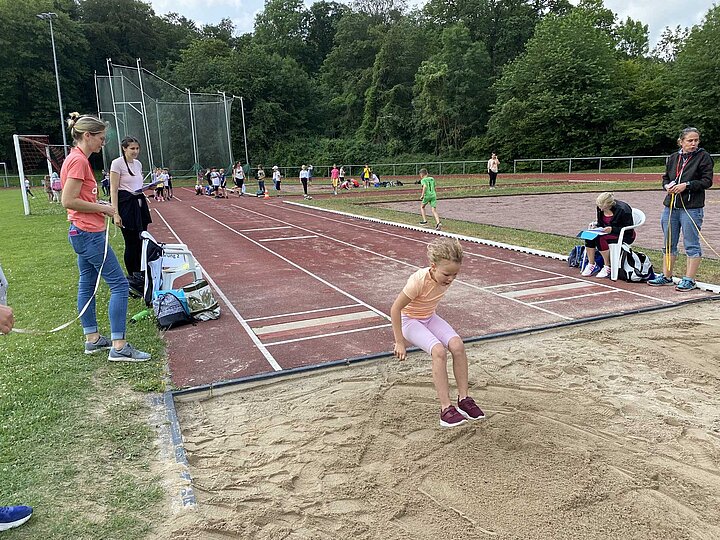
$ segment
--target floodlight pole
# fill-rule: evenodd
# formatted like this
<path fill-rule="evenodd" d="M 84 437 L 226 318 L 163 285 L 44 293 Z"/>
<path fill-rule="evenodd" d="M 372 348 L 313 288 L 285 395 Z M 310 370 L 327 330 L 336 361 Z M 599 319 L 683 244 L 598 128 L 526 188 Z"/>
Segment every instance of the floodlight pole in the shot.
<path fill-rule="evenodd" d="M 248 155 L 248 150 L 246 130 L 245 120 L 244 107 L 244 102 L 243 97 L 240 97 L 241 109 L 243 132 L 244 144 L 246 160 L 245 163 L 248 164 L 250 163 Z"/>
<path fill-rule="evenodd" d="M 63 148 L 64 154 L 67 158 L 67 142 L 63 108 L 60 85 L 58 68 L 55 45 L 52 19 L 57 17 L 57 14 L 52 12 L 47 12 L 36 15 L 38 18 L 49 21 L 52 48 L 55 74 L 61 126 L 61 130 L 63 142 Z"/>

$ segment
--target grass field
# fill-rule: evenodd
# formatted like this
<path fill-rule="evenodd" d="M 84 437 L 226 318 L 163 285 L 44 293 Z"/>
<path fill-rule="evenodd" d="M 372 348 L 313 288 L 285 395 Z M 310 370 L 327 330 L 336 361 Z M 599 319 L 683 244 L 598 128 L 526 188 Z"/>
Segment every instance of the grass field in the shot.
<path fill-rule="evenodd" d="M 55 334 L 0 336 L 0 504 L 28 504 L 35 507 L 36 513 L 28 524 L 4 534 L 3 539 L 104 539 L 123 540 L 153 538 L 153 527 L 161 526 L 168 499 L 157 471 L 156 433 L 149 419 L 148 395 L 165 390 L 165 365 L 162 339 L 150 319 L 128 327 L 128 337 L 137 347 L 152 352 L 154 361 L 137 365 L 109 365 L 104 355 L 86 357 L 82 351 L 82 333 L 79 323 Z M 0 248 L 0 260 L 10 284 L 8 301 L 15 311 L 17 328 L 47 330 L 76 317 L 77 269 L 73 252 L 68 242 L 65 210 L 41 197 L 31 202 L 33 215 L 24 217 L 18 189 L 0 189 L 0 211 L 3 239 Z M 572 238 L 444 219 L 444 230 L 565 254 L 577 242 Z M 366 205 L 393 197 L 393 189 L 377 191 L 372 196 L 313 200 L 311 204 L 412 224 L 416 216 Z M 598 191 L 597 184 L 542 185 L 528 180 L 506 185 L 492 192 L 492 196 L 565 191 Z M 478 184 L 452 180 L 456 190 L 442 198 L 491 195 Z M 720 283 L 720 261 L 704 260 L 697 279 Z M 107 330 L 107 289 L 103 284 L 99 290 L 98 313 L 100 328 Z M 643 187 L 633 183 L 602 184 L 602 189 L 618 191 Z M 111 242 L 117 254 L 122 252 L 122 236 L 111 228 Z M 131 299 L 129 313 L 134 314 L 144 308 L 140 300 Z M 660 252 L 649 252 L 655 266 L 660 266 Z"/>

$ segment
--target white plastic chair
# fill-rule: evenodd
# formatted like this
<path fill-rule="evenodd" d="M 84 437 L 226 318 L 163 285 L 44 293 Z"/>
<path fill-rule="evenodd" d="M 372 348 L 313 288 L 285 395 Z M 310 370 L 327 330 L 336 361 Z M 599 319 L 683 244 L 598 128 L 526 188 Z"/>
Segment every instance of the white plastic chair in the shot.
<path fill-rule="evenodd" d="M 193 274 L 195 280 L 202 278 L 202 269 L 190 250 L 186 244 L 173 244 L 157 242 L 151 234 L 145 231 L 140 234 L 143 239 L 143 271 L 147 271 L 147 264 L 145 260 L 145 255 L 147 252 L 147 242 L 153 242 L 161 247 L 163 253 L 161 265 L 161 274 L 159 286 L 153 288 L 165 290 L 172 289 L 175 280 L 187 274 Z"/>
<path fill-rule="evenodd" d="M 633 221 L 633 225 L 621 228 L 617 243 L 611 244 L 609 245 L 609 249 L 611 272 L 611 280 L 616 281 L 618 277 L 618 272 L 620 264 L 621 247 L 623 243 L 624 236 L 626 231 L 637 228 L 645 223 L 646 219 L 644 212 L 636 208 L 632 208 Z"/>

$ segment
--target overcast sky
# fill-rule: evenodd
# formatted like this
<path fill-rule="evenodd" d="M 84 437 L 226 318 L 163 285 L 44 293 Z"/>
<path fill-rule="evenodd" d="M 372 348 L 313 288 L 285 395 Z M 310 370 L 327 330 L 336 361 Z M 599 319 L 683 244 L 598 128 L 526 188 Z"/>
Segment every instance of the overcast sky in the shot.
<path fill-rule="evenodd" d="M 674 27 L 678 25 L 690 27 L 701 22 L 702 18 L 714 2 L 706 0 L 605 0 L 605 6 L 615 12 L 621 20 L 625 20 L 628 16 L 649 26 L 651 48 L 655 45 L 661 33 L 666 26 Z M 253 31 L 255 15 L 264 7 L 264 0 L 149 0 L 157 15 L 162 15 L 174 11 L 201 24 L 210 24 L 219 22 L 223 18 L 230 18 L 234 23 L 239 34 Z M 424 3 L 422 0 L 411 0 L 411 4 L 418 5 Z M 308 5 L 312 3 L 305 0 Z M 577 0 L 571 0 L 573 4 Z"/>

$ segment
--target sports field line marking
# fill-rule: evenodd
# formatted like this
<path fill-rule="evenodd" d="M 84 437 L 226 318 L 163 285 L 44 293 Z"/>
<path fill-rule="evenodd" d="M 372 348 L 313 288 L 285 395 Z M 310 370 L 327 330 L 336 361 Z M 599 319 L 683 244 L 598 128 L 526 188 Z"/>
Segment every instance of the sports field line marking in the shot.
<path fill-rule="evenodd" d="M 284 237 L 264 239 L 257 240 L 260 242 L 271 242 L 280 241 L 295 240 L 304 239 L 315 238 L 318 236 L 314 235 L 309 235 L 305 236 L 285 237 Z"/>
<path fill-rule="evenodd" d="M 574 300 L 580 298 L 589 297 L 613 293 L 616 291 L 608 290 L 606 291 L 602 291 L 594 293 L 590 293 L 568 297 L 538 301 L 532 303 L 537 304 L 554 302 Z"/>
<path fill-rule="evenodd" d="M 269 351 L 265 347 L 260 340 L 227 297 L 201 264 L 203 274 L 212 287 L 213 287 L 246 332 L 255 345 L 275 371 L 281 371 L 283 369 Z M 180 244 L 182 241 L 170 225 L 158 210 L 155 209 L 156 212 Z"/>
<path fill-rule="evenodd" d="M 253 322 L 263 320 L 302 315 L 321 312 L 325 311 L 342 309 L 356 307 L 363 307 L 358 304 L 349 304 L 347 305 L 330 307 L 303 311 L 270 316 L 251 318 L 245 320 L 248 322 Z"/>
<path fill-rule="evenodd" d="M 193 206 L 191 206 L 192 209 L 203 215 L 234 233 L 242 237 L 248 241 L 263 249 L 306 274 L 341 294 L 373 311 L 384 318 L 390 321 L 390 316 L 379 309 L 372 306 L 324 279 L 276 252 L 259 242 L 223 223 L 212 216 Z M 242 210 L 248 211 L 247 208 Z"/>
<path fill-rule="evenodd" d="M 266 343 L 265 346 L 272 346 L 285 344 L 316 339 L 352 333 L 389 327 L 391 327 L 391 324 L 384 324 L 380 325 L 355 329 L 324 334 L 293 339 L 274 342 Z"/>
<path fill-rule="evenodd" d="M 313 210 L 334 214 L 406 229 L 412 230 L 454 238 L 472 243 L 497 247 L 523 253 L 541 256 L 557 260 L 567 261 L 567 256 L 497 242 L 441 231 L 435 231 L 413 226 L 349 213 L 320 207 L 312 207 Z M 550 270 L 542 269 L 532 266 L 465 251 L 467 255 L 502 263 L 578 281 L 593 282 L 580 277 L 570 276 Z M 673 301 L 660 298 L 599 283 L 594 283 L 599 286 L 658 302 L 673 305 Z M 374 228 L 355 225 L 355 227 L 369 230 L 376 234 L 383 234 L 419 243 L 425 244 L 426 242 L 422 240 L 410 238 L 385 231 L 378 230 Z M 286 204 L 296 206 L 304 209 L 311 208 L 299 203 L 289 201 L 282 201 Z M 348 222 L 330 218 L 323 218 L 327 220 L 343 224 Z M 314 215 L 309 212 L 294 211 L 309 215 Z"/>
<path fill-rule="evenodd" d="M 317 317 L 313 319 L 307 319 L 283 323 L 272 324 L 267 326 L 257 327 L 253 329 L 257 335 L 261 335 L 286 331 L 291 330 L 296 330 L 326 325 L 379 317 L 376 313 L 369 311 L 365 311 L 324 317 Z"/>
<path fill-rule="evenodd" d="M 183 200 L 173 195 L 172 199 L 170 200 L 175 200 L 175 199 L 179 201 L 179 202 L 183 202 Z"/>
<path fill-rule="evenodd" d="M 588 284 L 580 282 L 572 282 L 574 283 L 569 283 L 558 285 L 525 289 L 500 293 L 502 296 L 512 298 L 525 296 L 529 296 L 535 294 L 540 294 L 549 292 L 562 291 L 580 288 L 584 288 L 588 286 Z"/>
<path fill-rule="evenodd" d="M 286 229 L 290 229 L 294 227 L 288 226 L 279 226 L 277 227 L 265 227 L 261 228 L 245 229 L 241 229 L 240 232 L 249 232 L 262 231 L 273 230 Z"/>
<path fill-rule="evenodd" d="M 333 237 L 322 233 L 305 228 L 296 224 L 292 225 L 298 229 L 316 234 L 318 236 L 353 248 L 386 259 L 417 269 L 421 267 L 371 250 Z M 568 317 L 514 298 L 505 297 L 498 293 L 462 280 L 457 279 L 453 282 L 494 295 L 530 308 L 538 310 L 559 318 L 567 320 L 573 320 L 573 317 Z M 287 223 L 281 219 L 231 204 L 235 208 L 262 216 L 268 219 L 283 223 Z M 335 220 L 299 211 L 294 209 L 289 210 L 328 220 L 348 224 L 339 220 Z M 423 243 L 422 241 L 412 239 L 391 233 L 384 233 L 406 240 L 410 240 Z M 359 228 L 376 231 L 367 227 L 360 226 Z M 533 267 L 525 266 L 528 269 Z"/>
<path fill-rule="evenodd" d="M 534 280 L 525 281 L 521 282 L 516 282 L 503 284 L 486 286 L 487 289 L 497 288 L 504 287 L 509 287 L 521 285 L 531 284 L 562 279 L 559 275 L 558 277 L 553 277 Z"/>

